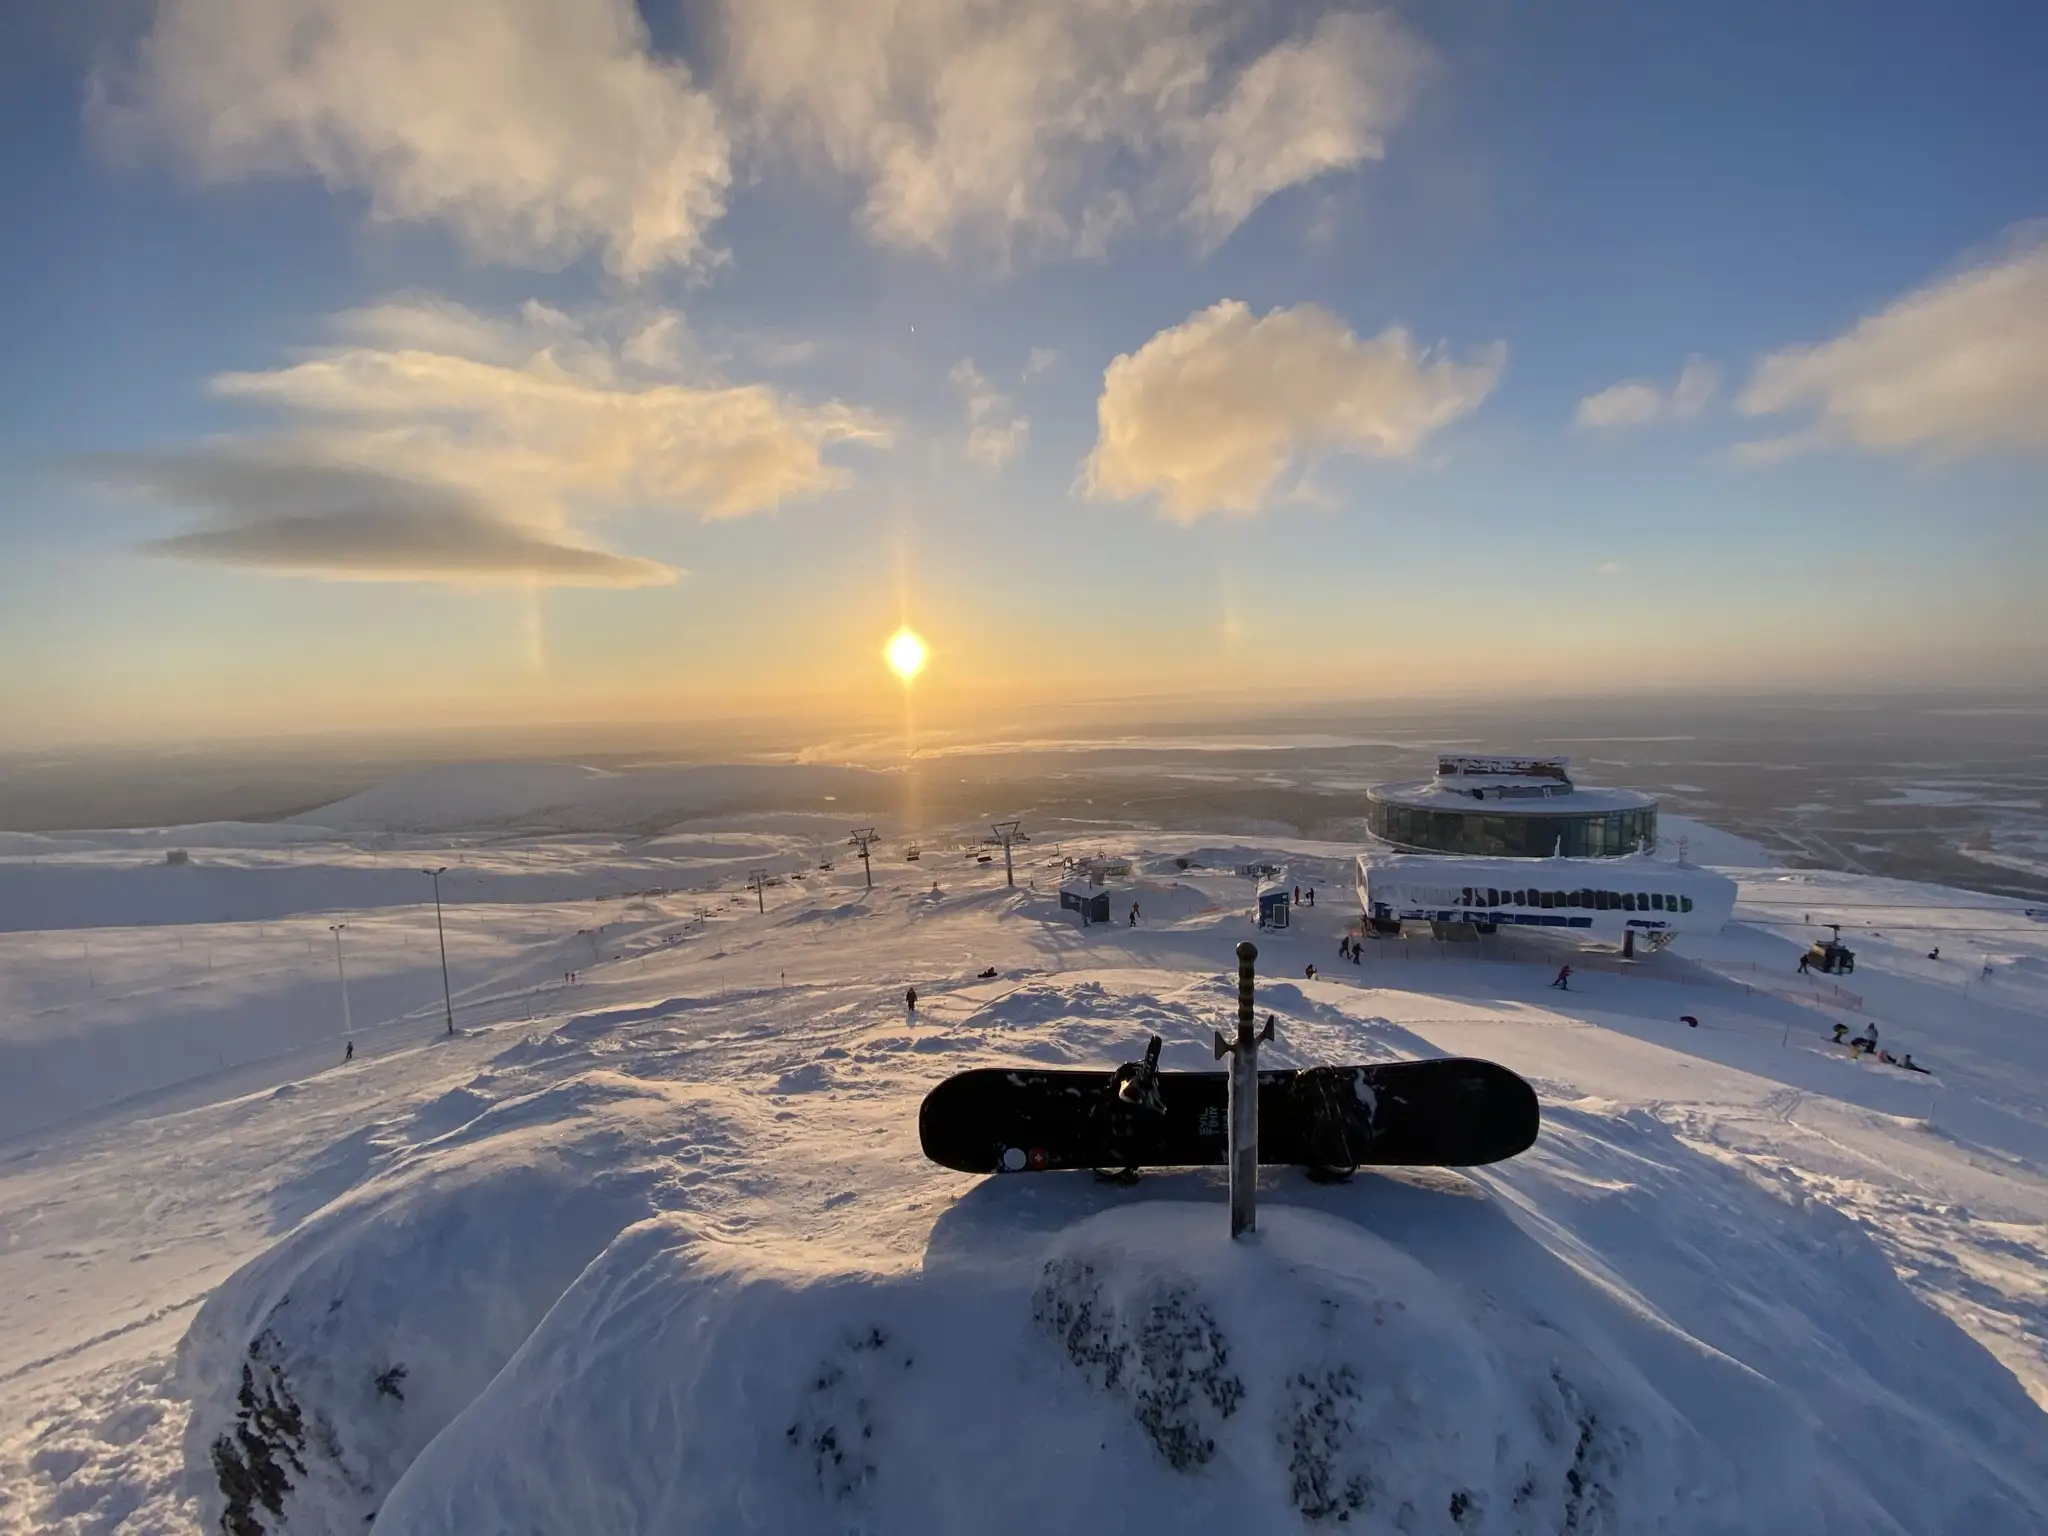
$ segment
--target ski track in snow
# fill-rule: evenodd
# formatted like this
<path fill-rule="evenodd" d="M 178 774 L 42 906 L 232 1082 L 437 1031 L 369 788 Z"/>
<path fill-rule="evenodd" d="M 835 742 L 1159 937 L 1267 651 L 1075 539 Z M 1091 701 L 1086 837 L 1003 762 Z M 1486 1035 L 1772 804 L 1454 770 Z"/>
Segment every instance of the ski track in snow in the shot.
<path fill-rule="evenodd" d="M 1541 943 L 1486 962 L 1407 942 L 1341 964 L 1346 847 L 1137 834 L 1151 926 L 1077 931 L 1049 895 L 1058 870 L 1035 848 L 1006 893 L 1000 871 L 928 834 L 919 864 L 878 857 L 875 890 L 810 821 L 767 818 L 663 839 L 493 835 L 450 852 L 449 963 L 461 1033 L 445 1038 L 432 914 L 402 882 L 428 847 L 387 832 L 244 828 L 193 848 L 208 912 L 191 913 L 128 834 L 0 859 L 0 1289 L 0 1533 L 214 1530 L 227 1503 L 255 1528 L 300 1531 L 550 1529 L 1029 1530 L 1074 1521 L 1137 1530 L 2037 1530 L 2048 1524 L 2047 930 L 2007 901 L 1848 874 L 1744 868 L 1738 919 L 1723 936 L 1555 991 Z M 931 1082 L 971 1065 L 1109 1065 L 1162 1034 L 1167 1069 L 1211 1069 L 1210 1032 L 1234 1012 L 1233 944 L 1259 942 L 1259 1007 L 1280 1019 L 1271 1065 L 1468 1053 L 1503 1061 L 1538 1085 L 1546 1129 L 1530 1154 L 1487 1170 L 1372 1172 L 1332 1189 L 1269 1170 L 1258 1245 L 1227 1243 L 1221 1169 L 1153 1174 L 1133 1192 L 1070 1177 L 968 1180 L 918 1157 L 914 1109 Z M 1862 1019 L 1936 1069 L 1925 1079 L 1845 1057 L 1791 972 L 1814 920 L 1844 921 Z M 1172 859 L 1274 859 L 1323 894 L 1288 933 L 1251 935 L 1248 885 Z M 357 1059 L 344 1067 L 330 922 L 343 921 Z M 780 878 L 761 914 L 741 878 L 765 863 Z M 34 925 L 44 884 L 63 921 Z"/>

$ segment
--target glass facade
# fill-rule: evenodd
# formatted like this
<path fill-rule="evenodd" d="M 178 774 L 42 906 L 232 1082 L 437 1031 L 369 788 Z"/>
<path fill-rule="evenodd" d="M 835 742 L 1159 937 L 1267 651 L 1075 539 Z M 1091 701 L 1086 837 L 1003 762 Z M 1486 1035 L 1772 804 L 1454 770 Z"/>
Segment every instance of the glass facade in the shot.
<path fill-rule="evenodd" d="M 1656 805 L 1606 812 L 1531 814 L 1497 810 L 1427 810 L 1400 805 L 1369 795 L 1367 817 L 1371 832 L 1383 841 L 1405 848 L 1450 854 L 1519 857 L 1601 857 L 1627 854 L 1656 845 Z"/>

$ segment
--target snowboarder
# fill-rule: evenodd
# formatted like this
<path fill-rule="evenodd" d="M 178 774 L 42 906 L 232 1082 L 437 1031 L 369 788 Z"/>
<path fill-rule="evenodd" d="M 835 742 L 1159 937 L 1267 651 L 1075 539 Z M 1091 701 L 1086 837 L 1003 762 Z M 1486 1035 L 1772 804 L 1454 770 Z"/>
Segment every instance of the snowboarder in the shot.
<path fill-rule="evenodd" d="M 1802 975 L 1808 974 L 1810 969 L 1810 955 L 1802 952 L 1797 965 L 1797 974 Z"/>
<path fill-rule="evenodd" d="M 917 998 L 916 989 L 913 987 L 906 990 L 905 999 L 907 1012 L 914 1015 L 916 1010 Z"/>
<path fill-rule="evenodd" d="M 1928 959 L 1938 961 L 1940 958 L 1940 951 L 1937 945 L 1929 952 Z"/>
<path fill-rule="evenodd" d="M 992 979 L 998 976 L 997 967 L 991 966 L 978 973 L 978 979 Z"/>
<path fill-rule="evenodd" d="M 1314 980 L 1316 976 L 1316 968 L 1312 962 L 1306 966 L 1306 979 Z"/>
<path fill-rule="evenodd" d="M 1989 979 L 1993 973 L 1993 963 L 1987 959 L 1982 968 L 1980 979 Z"/>
<path fill-rule="evenodd" d="M 1898 1064 L 1905 1070 L 1926 1074 L 1930 1071 L 1914 1062 L 1910 1052 L 1902 1053 Z"/>
<path fill-rule="evenodd" d="M 1561 965 L 1551 987 L 1562 990 L 1569 990 L 1569 979 L 1572 969 L 1569 964 Z"/>
<path fill-rule="evenodd" d="M 1838 1022 L 1833 1025 L 1832 1043 L 1841 1044 L 1845 1042 L 1848 1025 Z"/>
<path fill-rule="evenodd" d="M 354 1054 L 353 1042 L 352 1040 L 345 1043 L 344 1064 L 352 1062 Z"/>

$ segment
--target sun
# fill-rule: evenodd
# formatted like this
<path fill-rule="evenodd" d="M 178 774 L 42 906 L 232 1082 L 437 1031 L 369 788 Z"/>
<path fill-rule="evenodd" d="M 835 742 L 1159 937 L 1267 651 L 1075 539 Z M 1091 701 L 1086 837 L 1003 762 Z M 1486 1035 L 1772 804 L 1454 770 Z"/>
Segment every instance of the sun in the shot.
<path fill-rule="evenodd" d="M 906 685 L 912 682 L 925 666 L 929 653 L 927 645 L 920 636 L 906 625 L 898 630 L 886 643 L 883 654 L 890 667 Z"/>

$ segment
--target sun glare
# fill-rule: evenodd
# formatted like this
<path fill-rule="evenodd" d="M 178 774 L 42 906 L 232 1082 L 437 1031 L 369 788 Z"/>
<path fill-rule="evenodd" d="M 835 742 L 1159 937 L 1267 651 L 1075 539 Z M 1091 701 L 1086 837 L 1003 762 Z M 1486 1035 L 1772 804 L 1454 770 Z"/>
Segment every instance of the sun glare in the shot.
<path fill-rule="evenodd" d="M 929 654 L 927 646 L 920 636 L 907 625 L 897 631 L 885 645 L 883 654 L 889 665 L 904 683 L 909 684 L 923 670 Z"/>

